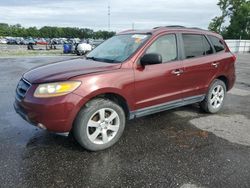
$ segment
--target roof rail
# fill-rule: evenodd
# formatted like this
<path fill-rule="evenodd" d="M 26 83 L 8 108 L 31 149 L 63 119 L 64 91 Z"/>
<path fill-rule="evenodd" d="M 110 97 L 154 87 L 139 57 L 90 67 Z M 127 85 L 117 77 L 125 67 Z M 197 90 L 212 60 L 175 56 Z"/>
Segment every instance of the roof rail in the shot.
<path fill-rule="evenodd" d="M 206 30 L 198 27 L 189 27 L 189 29 L 195 29 L 202 30 Z"/>
<path fill-rule="evenodd" d="M 179 25 L 169 25 L 164 27 L 174 27 L 183 28 L 187 28 L 185 26 Z"/>
<path fill-rule="evenodd" d="M 168 26 L 159 26 L 152 29 L 165 28 L 180 28 L 193 29 L 205 31 L 210 31 L 202 28 L 196 27 L 187 27 L 179 25 L 170 25 Z"/>
<path fill-rule="evenodd" d="M 177 28 L 187 28 L 185 26 L 179 25 L 170 25 L 166 26 L 161 26 L 155 27 L 152 29 L 156 29 L 164 27 Z"/>
<path fill-rule="evenodd" d="M 153 29 L 157 29 L 162 27 L 160 26 L 156 26 L 158 27 L 154 27 Z"/>

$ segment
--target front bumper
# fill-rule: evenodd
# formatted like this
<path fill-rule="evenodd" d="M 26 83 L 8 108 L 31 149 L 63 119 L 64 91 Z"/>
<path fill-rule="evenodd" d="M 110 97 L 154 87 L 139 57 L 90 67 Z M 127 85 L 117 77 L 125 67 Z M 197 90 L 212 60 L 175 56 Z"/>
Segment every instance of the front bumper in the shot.
<path fill-rule="evenodd" d="M 83 101 L 82 97 L 79 96 L 73 93 L 64 96 L 48 98 L 36 98 L 31 95 L 27 94 L 23 100 L 16 99 L 14 103 L 14 107 L 16 112 L 25 120 L 31 124 L 48 130 L 49 131 L 61 133 L 65 132 L 69 132 L 72 128 L 73 123 L 75 118 L 81 107 Z"/>
<path fill-rule="evenodd" d="M 24 111 L 19 105 L 17 100 L 16 99 L 13 105 L 16 112 L 18 114 L 26 121 L 31 124 L 35 126 L 36 126 L 38 125 L 34 122 L 32 122 Z"/>

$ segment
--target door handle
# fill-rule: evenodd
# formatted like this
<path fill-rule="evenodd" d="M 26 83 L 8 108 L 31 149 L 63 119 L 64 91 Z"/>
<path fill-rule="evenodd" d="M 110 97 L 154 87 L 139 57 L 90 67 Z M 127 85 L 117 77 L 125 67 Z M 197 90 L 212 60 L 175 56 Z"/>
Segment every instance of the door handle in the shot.
<path fill-rule="evenodd" d="M 171 72 L 171 73 L 178 76 L 183 73 L 183 70 L 181 69 L 176 69 Z"/>
<path fill-rule="evenodd" d="M 212 62 L 214 63 L 210 64 L 216 68 L 218 67 L 220 63 L 218 62 Z"/>

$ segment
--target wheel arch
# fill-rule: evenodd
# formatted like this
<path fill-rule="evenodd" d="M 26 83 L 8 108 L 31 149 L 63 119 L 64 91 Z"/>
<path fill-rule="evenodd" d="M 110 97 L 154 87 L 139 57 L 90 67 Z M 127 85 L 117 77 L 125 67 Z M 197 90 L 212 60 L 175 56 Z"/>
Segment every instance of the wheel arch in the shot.
<path fill-rule="evenodd" d="M 224 75 L 219 75 L 221 76 L 217 76 L 216 79 L 218 79 L 224 82 L 226 86 L 226 90 L 228 91 L 229 89 L 229 82 L 228 78 Z"/>
<path fill-rule="evenodd" d="M 121 106 L 125 113 L 127 119 L 128 118 L 130 117 L 130 113 L 131 109 L 132 108 L 131 103 L 125 96 L 118 92 L 112 91 L 111 92 L 105 91 L 97 91 L 88 96 L 83 98 L 79 105 L 79 111 L 89 102 L 94 99 L 99 98 L 104 98 L 112 101 L 113 102 L 114 102 L 120 106 Z"/>
<path fill-rule="evenodd" d="M 122 107 L 122 109 L 123 109 L 127 119 L 128 117 L 129 119 L 130 114 L 130 110 L 127 100 L 121 95 L 120 94 L 107 92 L 108 93 L 103 93 L 91 98 L 89 101 L 94 99 L 97 98 L 103 98 L 108 99 Z"/>

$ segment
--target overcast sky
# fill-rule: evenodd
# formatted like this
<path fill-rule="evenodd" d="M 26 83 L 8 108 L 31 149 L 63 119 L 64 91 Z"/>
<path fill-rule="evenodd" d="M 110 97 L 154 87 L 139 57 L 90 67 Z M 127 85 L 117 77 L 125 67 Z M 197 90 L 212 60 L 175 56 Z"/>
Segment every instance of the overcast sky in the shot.
<path fill-rule="evenodd" d="M 46 26 L 52 26 L 87 27 L 95 30 L 104 29 L 108 29 L 108 6 L 110 3 L 110 16 L 111 30 L 118 31 L 131 28 L 133 22 L 135 29 L 153 28 L 152 27 L 163 25 L 181 25 L 207 28 L 210 21 L 213 17 L 220 14 L 220 12 L 216 4 L 218 0 L 0 0 L 0 22 L 12 24 L 20 23 L 24 27 L 35 26 L 39 27 Z"/>

